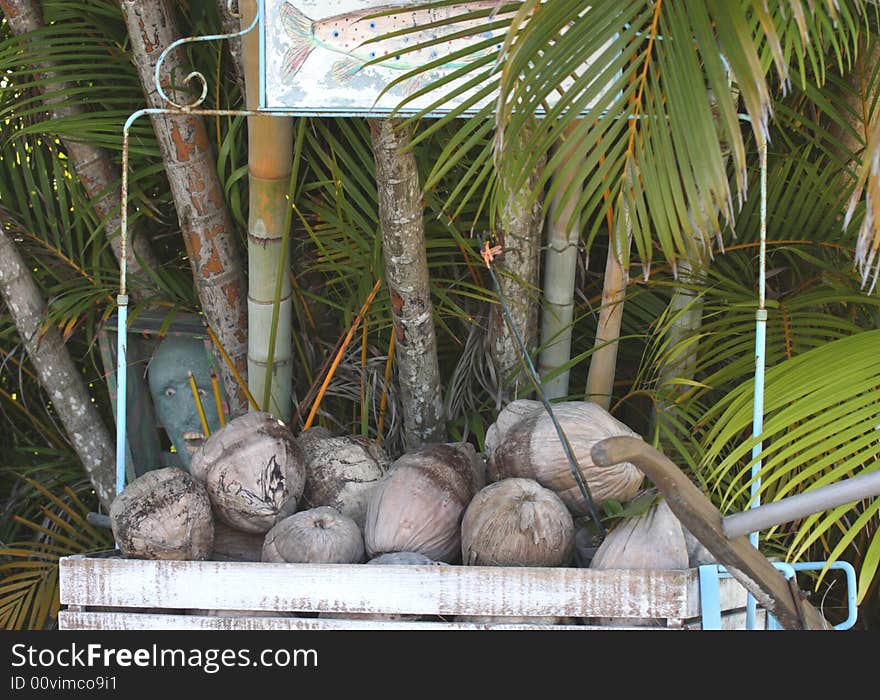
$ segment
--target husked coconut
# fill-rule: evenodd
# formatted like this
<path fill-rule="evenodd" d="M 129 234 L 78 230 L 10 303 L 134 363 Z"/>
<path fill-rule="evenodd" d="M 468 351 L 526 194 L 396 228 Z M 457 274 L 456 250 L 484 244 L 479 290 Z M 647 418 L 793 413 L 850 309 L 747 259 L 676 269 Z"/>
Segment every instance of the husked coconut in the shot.
<path fill-rule="evenodd" d="M 495 420 L 489 427 L 486 432 L 484 444 L 486 454 L 491 455 L 495 448 L 500 445 L 509 430 L 521 420 L 526 417 L 545 410 L 542 401 L 523 399 L 517 399 L 509 403 L 500 411 Z"/>
<path fill-rule="evenodd" d="M 205 560 L 211 555 L 214 535 L 213 520 L 209 498 L 204 486 L 183 469 L 169 467 L 150 471 L 130 482 L 111 504 L 109 515 L 113 534 L 122 555 L 127 558 L 165 560 Z"/>
<path fill-rule="evenodd" d="M 303 451 L 306 467 L 306 479 L 303 500 L 306 507 L 329 506 L 350 517 L 363 529 L 368 498 L 371 491 L 388 470 L 390 460 L 380 445 L 370 438 L 355 435 L 333 436 L 323 428 L 310 428 L 297 438 Z M 314 430 L 321 430 L 317 435 Z"/>
<path fill-rule="evenodd" d="M 507 428 L 489 456 L 490 477 L 493 481 L 513 477 L 530 478 L 556 493 L 575 516 L 588 515 L 589 511 L 554 425 L 545 409 L 541 406 Z M 624 436 L 641 437 L 597 404 L 583 401 L 569 401 L 553 404 L 553 411 L 569 443 L 593 502 L 597 507 L 605 500 L 611 499 L 624 502 L 635 496 L 643 482 L 643 475 L 633 464 L 625 462 L 605 467 L 594 465 L 591 456 L 591 449 L 595 443 L 609 437 Z"/>
<path fill-rule="evenodd" d="M 346 564 L 361 563 L 364 559 L 364 548 L 361 530 L 353 520 L 328 506 L 321 506 L 291 515 L 278 523 L 266 534 L 262 552 L 262 562 L 317 563 L 337 563 Z"/>
<path fill-rule="evenodd" d="M 214 523 L 214 543 L 211 560 L 216 561 L 242 561 L 257 562 L 261 561 L 264 534 L 243 532 L 234 528 L 215 518 Z"/>
<path fill-rule="evenodd" d="M 274 524 L 295 512 L 304 489 L 306 472 L 303 454 L 292 432 L 282 421 L 265 412 L 253 412 L 236 417 L 210 436 L 191 458 L 191 471 L 199 477 L 203 477 L 216 517 L 228 525 L 243 532 L 265 534 Z"/>
<path fill-rule="evenodd" d="M 665 500 L 661 500 L 640 516 L 624 520 L 608 533 L 593 557 L 589 568 L 600 569 L 676 570 L 689 568 L 689 556 L 683 528 Z M 660 623 L 656 621 L 637 618 L 596 618 L 595 623 L 606 626 L 653 626 Z"/>
<path fill-rule="evenodd" d="M 436 561 L 454 563 L 460 559 L 461 521 L 465 508 L 476 493 L 484 485 L 482 464 L 473 446 L 467 443 L 430 444 L 404 454 L 393 463 L 388 473 L 371 492 L 368 502 L 364 531 L 367 556 L 373 558 L 388 552 L 416 552 Z"/>
<path fill-rule="evenodd" d="M 682 526 L 664 499 L 639 516 L 623 520 L 608 533 L 593 557 L 590 568 L 601 569 L 687 569 L 689 565 L 688 550 Z"/>
<path fill-rule="evenodd" d="M 568 565 L 572 559 L 574 539 L 574 522 L 569 510 L 558 496 L 532 479 L 508 478 L 489 485 L 478 492 L 467 507 L 462 520 L 462 561 L 467 565 L 500 566 L 537 566 L 552 567 Z"/>

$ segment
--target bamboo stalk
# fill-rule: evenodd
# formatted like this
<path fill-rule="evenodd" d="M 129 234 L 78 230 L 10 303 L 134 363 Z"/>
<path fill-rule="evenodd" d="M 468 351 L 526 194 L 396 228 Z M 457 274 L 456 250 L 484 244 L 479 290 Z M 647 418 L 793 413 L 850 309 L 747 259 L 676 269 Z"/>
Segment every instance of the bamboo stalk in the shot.
<path fill-rule="evenodd" d="M 624 217 L 624 224 L 626 228 L 625 241 L 617 242 L 610 238 L 603 286 L 602 301 L 594 345 L 595 350 L 591 357 L 584 399 L 596 403 L 605 409 L 609 410 L 613 389 L 625 293 L 628 281 L 628 272 L 622 261 L 623 253 L 622 246 L 630 247 L 629 225 L 628 218 Z"/>
<path fill-rule="evenodd" d="M 294 139 L 293 119 L 288 117 L 252 115 L 248 117 L 248 171 L 249 193 L 248 238 L 248 385 L 252 393 L 263 398 L 263 410 L 274 413 L 288 423 L 292 415 L 292 293 L 288 244 L 290 230 Z M 259 32 L 252 32 L 241 38 L 247 109 L 259 108 Z M 241 28 L 249 27 L 256 14 L 256 0 L 242 0 L 240 4 Z"/>
<path fill-rule="evenodd" d="M 574 312 L 574 294 L 576 275 L 580 220 L 575 213 L 575 205 L 582 187 L 575 183 L 580 176 L 579 170 L 572 168 L 557 175 L 557 189 L 550 203 L 547 224 L 547 248 L 544 259 L 543 282 L 543 301 L 541 314 L 539 368 L 544 393 L 550 399 L 563 397 L 568 394 L 570 370 L 564 370 L 551 379 L 545 379 L 546 375 L 569 362 L 571 355 L 572 327 Z M 575 148 L 571 148 L 567 160 L 576 160 Z M 567 192 L 571 192 L 571 196 L 563 202 Z M 556 148 L 564 147 L 564 142 Z M 574 126 L 567 131 L 569 135 Z"/>

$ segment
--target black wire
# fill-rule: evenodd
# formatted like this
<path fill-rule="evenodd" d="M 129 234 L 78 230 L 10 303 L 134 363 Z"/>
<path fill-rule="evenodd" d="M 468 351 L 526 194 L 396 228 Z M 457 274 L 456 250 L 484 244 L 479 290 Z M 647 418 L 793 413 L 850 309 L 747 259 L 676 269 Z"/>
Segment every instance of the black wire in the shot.
<path fill-rule="evenodd" d="M 531 380 L 554 426 L 561 443 L 573 475 L 586 504 L 591 517 L 599 530 L 600 536 L 604 537 L 606 531 L 597 513 L 586 481 L 581 474 L 579 465 L 568 440 L 552 409 L 551 405 L 543 391 L 540 378 L 533 364 L 530 356 L 511 316 L 495 272 L 490 263 L 486 261 L 487 266 L 506 321 L 515 336 L 522 356 L 527 366 Z"/>

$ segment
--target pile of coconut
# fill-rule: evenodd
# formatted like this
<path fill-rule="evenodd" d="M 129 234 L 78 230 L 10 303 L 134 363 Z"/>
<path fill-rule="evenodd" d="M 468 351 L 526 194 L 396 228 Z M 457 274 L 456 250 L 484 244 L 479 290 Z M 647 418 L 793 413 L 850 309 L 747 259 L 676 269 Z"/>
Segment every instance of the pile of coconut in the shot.
<path fill-rule="evenodd" d="M 477 566 L 580 567 L 630 569 L 682 569 L 708 562 L 708 556 L 657 495 L 647 500 L 643 474 L 629 462 L 602 467 L 591 462 L 592 445 L 610 436 L 639 436 L 596 404 L 576 400 L 554 404 L 554 413 L 567 438 L 596 508 L 605 502 L 647 504 L 631 518 L 618 518 L 600 543 L 589 528 L 589 509 L 549 415 L 539 401 L 517 400 L 502 410 L 486 434 L 484 454 L 468 443 L 427 444 L 391 460 L 375 440 L 351 435 L 337 436 L 318 426 L 295 436 L 286 424 L 266 412 L 240 415 L 210 436 L 191 456 L 189 471 L 173 467 L 150 471 L 130 483 L 112 504 L 110 520 L 121 555 L 130 558 L 356 564 L 428 564 Z"/>

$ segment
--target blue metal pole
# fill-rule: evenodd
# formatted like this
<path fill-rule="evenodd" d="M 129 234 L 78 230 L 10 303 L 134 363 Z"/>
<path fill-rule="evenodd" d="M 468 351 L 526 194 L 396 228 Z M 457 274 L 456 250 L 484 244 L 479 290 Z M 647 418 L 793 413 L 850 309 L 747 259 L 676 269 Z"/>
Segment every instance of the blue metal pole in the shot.
<path fill-rule="evenodd" d="M 752 438 L 759 438 L 763 430 L 767 314 L 766 307 L 766 261 L 767 191 L 766 179 L 767 175 L 767 159 L 766 140 L 762 140 L 760 148 L 760 224 L 759 273 L 758 283 L 759 301 L 756 313 L 755 372 Z M 751 470 L 750 509 L 760 505 L 760 480 L 762 441 L 757 441 L 752 450 L 752 458 L 754 462 Z M 754 629 L 756 614 L 756 600 L 750 593 L 747 598 L 746 621 L 747 629 Z M 749 539 L 753 546 L 758 547 L 758 533 L 754 532 L 749 534 Z"/>

